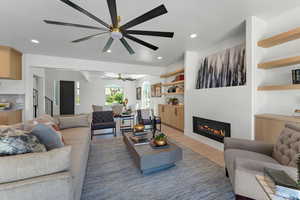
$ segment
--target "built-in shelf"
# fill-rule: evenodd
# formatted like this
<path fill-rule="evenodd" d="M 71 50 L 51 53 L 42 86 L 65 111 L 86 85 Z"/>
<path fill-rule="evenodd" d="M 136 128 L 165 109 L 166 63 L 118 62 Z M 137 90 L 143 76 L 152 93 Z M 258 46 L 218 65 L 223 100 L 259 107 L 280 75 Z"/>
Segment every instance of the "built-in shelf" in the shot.
<path fill-rule="evenodd" d="M 289 85 L 274 85 L 262 86 L 258 87 L 257 91 L 258 90 L 259 91 L 263 91 L 278 90 L 295 90 L 300 89 L 300 84 L 293 84 Z"/>
<path fill-rule="evenodd" d="M 300 64 L 300 56 L 295 56 L 293 57 L 292 57 L 276 60 L 262 63 L 258 64 L 258 68 L 265 69 L 269 69 L 281 67 L 289 66 L 297 64 Z"/>
<path fill-rule="evenodd" d="M 276 35 L 269 38 L 264 39 L 258 42 L 258 46 L 265 48 L 267 48 L 282 44 L 293 40 L 300 39 L 300 27 L 299 27 L 292 30 Z"/>
<path fill-rule="evenodd" d="M 181 95 L 185 93 L 183 92 L 176 92 L 172 93 L 164 93 L 161 95 Z"/>
<path fill-rule="evenodd" d="M 162 84 L 162 86 L 166 86 L 164 87 L 171 86 L 184 84 L 184 80 L 180 80 L 182 81 L 179 81 L 167 83 Z"/>
<path fill-rule="evenodd" d="M 184 69 L 178 69 L 180 70 L 176 70 L 176 71 L 161 75 L 160 78 L 166 78 L 174 76 L 179 74 L 184 73 Z"/>

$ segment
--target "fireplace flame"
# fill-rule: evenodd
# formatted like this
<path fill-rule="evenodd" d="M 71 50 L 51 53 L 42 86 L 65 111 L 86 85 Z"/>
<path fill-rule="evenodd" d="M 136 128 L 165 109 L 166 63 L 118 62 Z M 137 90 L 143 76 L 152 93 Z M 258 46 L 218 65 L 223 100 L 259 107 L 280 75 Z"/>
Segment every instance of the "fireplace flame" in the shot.
<path fill-rule="evenodd" d="M 210 126 L 204 125 L 200 125 L 199 128 L 200 130 L 204 130 L 208 131 L 212 134 L 220 136 L 225 137 L 225 131 L 223 130 L 219 130 L 212 128 L 208 127 Z"/>

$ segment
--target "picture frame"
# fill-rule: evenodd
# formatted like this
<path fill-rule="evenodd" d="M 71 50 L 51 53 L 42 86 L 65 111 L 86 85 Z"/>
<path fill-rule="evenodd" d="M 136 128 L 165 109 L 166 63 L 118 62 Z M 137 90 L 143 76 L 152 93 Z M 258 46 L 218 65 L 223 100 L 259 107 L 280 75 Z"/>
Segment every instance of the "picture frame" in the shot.
<path fill-rule="evenodd" d="M 137 87 L 136 90 L 136 98 L 137 100 L 141 100 L 141 94 L 142 88 L 141 87 Z"/>

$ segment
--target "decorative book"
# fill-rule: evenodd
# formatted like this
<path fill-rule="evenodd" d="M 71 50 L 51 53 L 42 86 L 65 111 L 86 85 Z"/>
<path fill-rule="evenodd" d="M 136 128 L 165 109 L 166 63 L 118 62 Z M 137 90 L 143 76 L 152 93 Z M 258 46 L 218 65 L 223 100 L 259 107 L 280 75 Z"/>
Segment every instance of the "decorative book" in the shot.
<path fill-rule="evenodd" d="M 266 168 L 264 169 L 265 179 L 269 181 L 267 181 L 270 187 L 274 188 L 274 193 L 278 196 L 289 199 L 298 200 L 300 200 L 300 191 L 296 182 L 291 178 L 283 171 L 282 170 L 278 170 Z"/>

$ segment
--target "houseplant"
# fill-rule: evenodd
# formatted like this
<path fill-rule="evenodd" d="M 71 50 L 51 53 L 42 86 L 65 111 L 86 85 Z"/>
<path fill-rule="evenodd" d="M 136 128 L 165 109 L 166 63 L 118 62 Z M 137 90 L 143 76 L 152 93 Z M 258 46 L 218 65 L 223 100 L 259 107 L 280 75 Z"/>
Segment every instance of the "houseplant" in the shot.
<path fill-rule="evenodd" d="M 155 136 L 154 141 L 154 143 L 158 146 L 163 146 L 167 144 L 167 136 L 163 133 L 158 134 L 160 135 Z"/>

